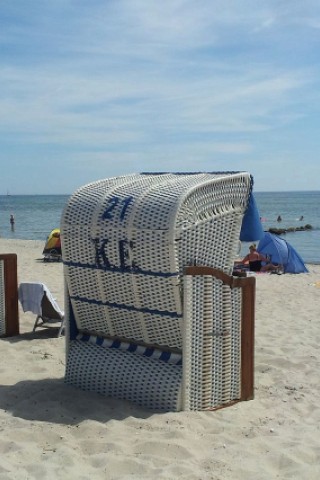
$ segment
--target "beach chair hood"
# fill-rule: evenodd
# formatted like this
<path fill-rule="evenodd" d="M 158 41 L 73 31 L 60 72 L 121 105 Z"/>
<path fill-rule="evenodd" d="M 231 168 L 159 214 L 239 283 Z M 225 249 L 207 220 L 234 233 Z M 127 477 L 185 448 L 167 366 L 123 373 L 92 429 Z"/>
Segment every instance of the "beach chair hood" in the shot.
<path fill-rule="evenodd" d="M 265 231 L 264 237 L 260 240 L 259 245 L 257 249 L 259 253 L 263 254 L 264 256 L 269 255 L 271 258 L 272 263 L 281 264 L 283 265 L 284 271 L 286 273 L 304 273 L 308 272 L 303 260 L 295 249 L 285 240 L 276 235 Z"/>
<path fill-rule="evenodd" d="M 60 230 L 61 229 L 57 228 L 51 231 L 47 238 L 44 248 L 43 253 L 48 253 L 52 251 L 53 250 L 57 250 L 57 252 L 61 253 L 61 245 Z"/>

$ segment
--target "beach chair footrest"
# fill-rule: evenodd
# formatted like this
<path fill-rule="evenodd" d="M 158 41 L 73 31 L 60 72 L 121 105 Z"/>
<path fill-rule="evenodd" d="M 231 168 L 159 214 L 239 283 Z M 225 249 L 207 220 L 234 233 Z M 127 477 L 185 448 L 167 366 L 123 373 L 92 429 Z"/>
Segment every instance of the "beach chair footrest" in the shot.
<path fill-rule="evenodd" d="M 93 391 L 107 396 L 111 396 L 119 399 L 131 401 L 140 406 L 155 410 L 178 411 L 182 409 L 181 395 L 182 373 L 182 366 L 165 363 L 161 360 L 151 359 L 140 355 L 119 350 L 106 348 L 80 341 L 74 340 L 70 345 L 67 362 L 65 379 L 66 383 L 88 391 Z"/>

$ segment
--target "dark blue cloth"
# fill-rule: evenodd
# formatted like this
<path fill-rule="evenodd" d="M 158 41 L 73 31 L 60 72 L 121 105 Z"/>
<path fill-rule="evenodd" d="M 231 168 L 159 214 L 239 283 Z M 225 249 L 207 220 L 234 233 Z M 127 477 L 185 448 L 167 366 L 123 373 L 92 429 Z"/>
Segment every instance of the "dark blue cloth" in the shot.
<path fill-rule="evenodd" d="M 307 273 L 308 271 L 305 265 L 303 260 L 296 250 L 285 240 L 277 235 L 266 232 L 263 237 L 258 246 L 258 252 L 264 255 L 270 255 L 272 263 L 279 264 L 283 265 L 284 273 Z"/>
<path fill-rule="evenodd" d="M 259 211 L 253 194 L 251 191 L 251 193 L 247 209 L 244 215 L 241 228 L 240 236 L 240 240 L 248 242 L 260 240 L 264 236 L 264 232 L 261 223 Z"/>

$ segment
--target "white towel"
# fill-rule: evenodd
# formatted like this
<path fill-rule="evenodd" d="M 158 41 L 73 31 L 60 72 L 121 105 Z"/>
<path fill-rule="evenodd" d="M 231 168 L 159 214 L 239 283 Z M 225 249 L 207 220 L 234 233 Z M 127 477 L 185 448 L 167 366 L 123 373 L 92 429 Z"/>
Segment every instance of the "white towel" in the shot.
<path fill-rule="evenodd" d="M 44 288 L 44 290 L 48 299 L 52 305 L 55 310 L 63 316 L 64 316 L 64 311 L 61 310 L 55 299 L 52 295 L 47 286 L 43 284 Z"/>
<path fill-rule="evenodd" d="M 37 315 L 41 315 L 42 311 L 41 308 L 41 304 L 44 292 L 48 288 L 42 283 L 21 283 L 18 290 L 18 294 L 20 302 L 24 312 L 30 311 Z"/>
<path fill-rule="evenodd" d="M 45 292 L 48 299 L 51 303 L 54 309 L 62 316 L 64 316 L 64 312 L 60 308 L 46 285 L 40 282 L 21 283 L 18 290 L 18 294 L 20 302 L 24 312 L 30 311 L 37 315 L 42 315 L 42 300 Z"/>

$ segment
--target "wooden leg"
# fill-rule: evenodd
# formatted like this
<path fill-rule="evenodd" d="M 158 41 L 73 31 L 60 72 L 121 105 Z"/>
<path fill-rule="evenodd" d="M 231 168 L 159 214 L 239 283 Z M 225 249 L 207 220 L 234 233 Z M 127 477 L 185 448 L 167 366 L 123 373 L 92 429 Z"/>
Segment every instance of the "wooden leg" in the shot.
<path fill-rule="evenodd" d="M 243 283 L 242 310 L 242 322 L 241 345 L 241 400 L 251 400 L 254 396 L 254 330 L 255 308 L 255 278 L 249 277 L 245 279 L 242 279 Z"/>

